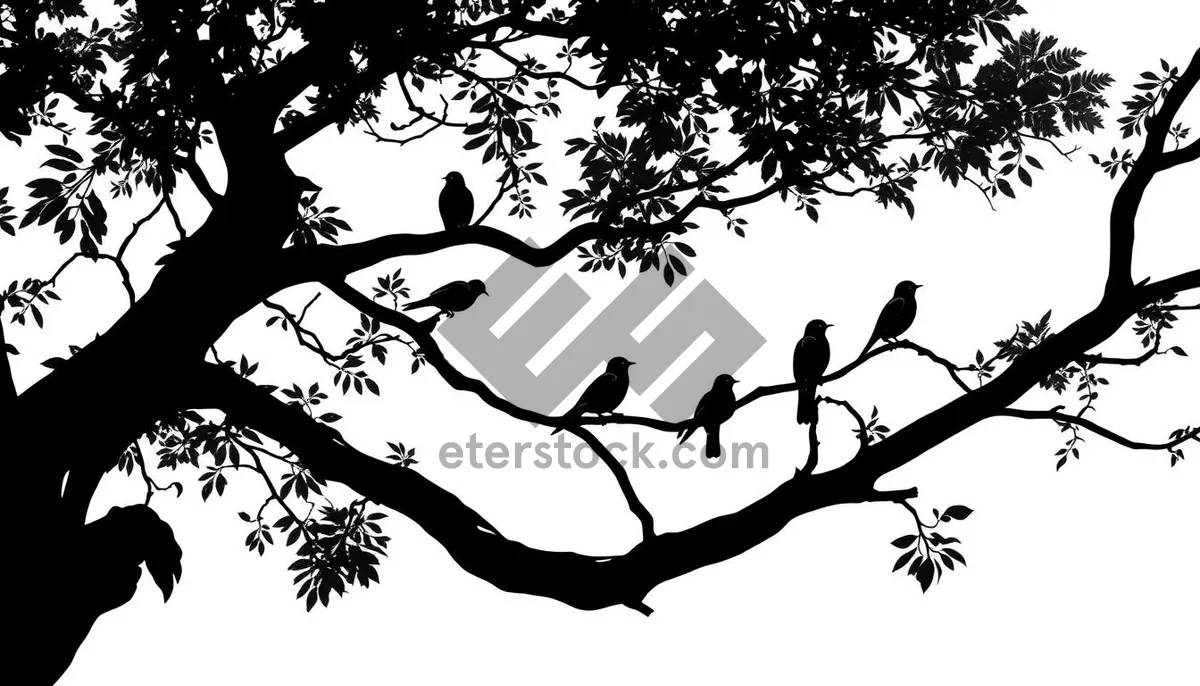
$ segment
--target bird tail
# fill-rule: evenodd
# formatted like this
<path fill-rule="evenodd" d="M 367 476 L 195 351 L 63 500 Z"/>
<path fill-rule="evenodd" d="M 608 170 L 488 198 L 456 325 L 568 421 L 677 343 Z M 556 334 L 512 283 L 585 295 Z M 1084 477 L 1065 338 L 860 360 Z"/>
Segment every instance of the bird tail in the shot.
<path fill-rule="evenodd" d="M 706 446 L 705 455 L 709 458 L 717 458 L 721 455 L 720 436 L 720 425 L 707 428 Z"/>
<path fill-rule="evenodd" d="M 817 422 L 817 405 L 815 395 L 815 384 L 807 384 L 798 391 L 797 423 L 801 425 L 811 423 Z"/>
<path fill-rule="evenodd" d="M 580 405 L 576 405 L 561 417 L 565 420 L 575 419 L 581 416 L 584 410 Z M 555 435 L 563 430 L 560 426 L 552 431 L 551 435 Z"/>
<path fill-rule="evenodd" d="M 419 299 L 421 300 L 414 301 L 405 305 L 401 308 L 404 311 L 408 311 L 419 308 L 429 306 L 430 304 L 427 299 Z"/>
<path fill-rule="evenodd" d="M 878 337 L 872 336 L 868 341 L 862 352 L 860 354 L 860 358 L 866 355 L 874 344 L 878 341 Z"/>

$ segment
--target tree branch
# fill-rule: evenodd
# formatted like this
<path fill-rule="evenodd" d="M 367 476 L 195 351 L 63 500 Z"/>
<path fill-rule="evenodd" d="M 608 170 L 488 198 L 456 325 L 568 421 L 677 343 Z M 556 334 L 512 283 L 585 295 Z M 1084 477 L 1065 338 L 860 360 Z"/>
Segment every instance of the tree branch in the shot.
<path fill-rule="evenodd" d="M 866 422 L 860 413 L 847 401 L 825 396 L 818 396 L 817 401 L 839 406 L 845 409 L 848 414 L 853 418 L 858 427 L 857 433 L 860 445 L 860 450 L 865 448 L 869 445 L 870 437 Z M 815 425 L 815 422 L 810 423 Z"/>
<path fill-rule="evenodd" d="M 1081 317 L 1054 336 L 1047 339 L 1018 358 L 1002 373 L 983 386 L 950 402 L 914 421 L 864 452 L 870 459 L 853 460 L 848 467 L 864 470 L 876 478 L 893 471 L 913 460 L 930 449 L 987 417 L 1002 415 L 1008 407 L 1044 378 L 1078 358 L 1081 351 L 1092 349 L 1116 333 L 1129 317 L 1147 304 L 1160 298 L 1152 288 L 1143 286 L 1131 294 L 1104 297 L 1096 308 Z"/>
<path fill-rule="evenodd" d="M 497 395 L 483 382 L 467 376 L 450 364 L 431 334 L 432 326 L 438 316 L 426 322 L 419 322 L 401 313 L 374 302 L 345 283 L 325 282 L 325 286 L 357 310 L 370 317 L 400 329 L 409 335 L 421 351 L 427 363 L 435 369 L 452 388 L 473 393 L 487 404 L 515 418 L 546 426 L 562 428 L 583 439 L 612 472 L 618 483 L 631 511 L 640 521 L 645 538 L 654 537 L 653 518 L 638 498 L 624 469 L 601 442 L 592 433 L 581 426 L 582 422 L 567 422 L 523 408 Z"/>
<path fill-rule="evenodd" d="M 320 295 L 312 297 L 298 318 L 286 308 L 269 300 L 263 302 L 264 306 L 279 313 L 282 318 L 292 327 L 298 345 L 313 352 L 327 365 L 339 370 L 343 369 L 342 362 L 352 355 L 371 346 L 394 342 L 401 342 L 408 346 L 410 350 L 416 350 L 415 345 L 397 336 L 383 335 L 371 335 L 357 343 L 348 346 L 339 353 L 329 352 L 315 332 L 303 327 L 303 320 L 306 312 Z"/>
<path fill-rule="evenodd" d="M 452 388 L 473 393 L 489 405 L 517 419 L 565 429 L 585 440 L 610 469 L 617 480 L 631 510 L 641 523 L 644 537 L 654 537 L 653 518 L 637 497 L 623 468 L 592 433 L 582 428 L 584 424 L 639 424 L 670 432 L 680 431 L 695 423 L 695 418 L 674 423 L 652 418 L 623 416 L 575 418 L 569 422 L 560 417 L 553 417 L 522 408 L 497 395 L 481 381 L 466 376 L 449 363 L 430 333 L 437 318 L 419 322 L 399 312 L 378 304 L 345 283 L 324 282 L 326 287 L 361 312 L 382 322 L 399 328 L 410 336 L 423 353 L 427 362 L 433 366 Z M 957 367 L 928 350 L 908 341 L 899 341 L 869 352 L 825 378 L 832 380 L 843 376 L 866 360 L 890 350 L 902 348 L 912 349 L 946 367 L 964 390 L 971 391 L 954 373 Z M 797 390 L 794 383 L 760 388 L 738 402 L 735 409 L 739 409 L 757 398 Z M 810 457 L 800 475 L 808 475 L 815 469 L 818 441 L 814 426 L 810 431 Z M 850 406 L 842 401 L 828 400 L 847 407 L 863 423 Z"/>
<path fill-rule="evenodd" d="M 1189 290 L 1200 289 L 1200 269 L 1196 269 L 1167 278 L 1157 282 L 1150 283 L 1142 287 L 1145 298 L 1151 302 L 1164 299 Z"/>
<path fill-rule="evenodd" d="M 583 439 L 613 472 L 632 512 L 642 524 L 644 536 L 654 536 L 652 517 L 637 497 L 625 471 L 593 434 L 583 429 L 583 425 L 637 424 L 667 432 L 677 432 L 691 427 L 697 421 L 693 418 L 675 423 L 655 418 L 620 415 L 574 418 L 569 421 L 523 408 L 497 395 L 483 382 L 469 377 L 451 365 L 430 333 L 435 319 L 420 323 L 404 314 L 374 302 L 347 284 L 327 281 L 324 286 L 366 315 L 400 329 L 410 336 L 425 358 L 453 389 L 473 393 L 486 403 L 512 417 L 537 424 L 565 429 Z M 956 366 L 927 349 L 908 341 L 899 341 L 873 350 L 822 379 L 824 383 L 841 378 L 867 360 L 892 350 L 907 348 L 934 360 L 946 368 L 964 391 L 973 391 L 955 375 Z M 739 409 L 759 398 L 797 390 L 794 382 L 758 388 L 740 400 L 734 408 Z M 815 468 L 815 446 L 809 462 Z M 811 445 L 816 446 L 816 434 L 810 437 Z"/>
<path fill-rule="evenodd" d="M 586 241 L 607 237 L 618 237 L 630 235 L 627 230 L 591 222 L 574 227 L 545 247 L 536 247 L 489 226 L 474 226 L 470 232 L 452 232 L 440 231 L 422 234 L 394 234 L 353 244 L 334 246 L 300 246 L 286 250 L 283 268 L 290 271 L 296 283 L 336 279 L 394 257 L 430 254 L 454 247 L 473 245 L 491 247 L 533 266 L 550 266 Z"/>
<path fill-rule="evenodd" d="M 199 193 L 203 196 L 210 206 L 214 206 L 224 197 L 213 189 L 207 177 L 193 156 L 179 159 L 179 164 L 189 176 Z"/>
<path fill-rule="evenodd" d="M 511 14 L 450 33 L 435 45 L 423 45 L 419 38 L 408 38 L 403 45 L 403 50 L 395 50 L 385 62 L 371 63 L 357 75 L 353 98 L 347 97 L 348 102 L 357 103 L 358 95 L 379 86 L 388 76 L 410 66 L 411 61 L 425 49 L 438 55 L 451 54 L 465 47 L 475 38 L 505 27 L 533 31 L 544 36 L 558 38 L 572 38 L 584 35 L 578 30 L 548 21 L 537 21 Z M 334 53 L 349 50 L 350 43 L 338 38 L 339 47 L 319 37 L 259 76 L 259 83 L 247 91 L 263 93 L 254 97 L 265 103 L 264 110 L 278 113 L 311 84 L 322 63 L 333 58 Z M 344 109 L 328 108 L 302 117 L 299 121 L 275 134 L 276 145 L 283 151 L 290 150 L 348 114 Z"/>
<path fill-rule="evenodd" d="M 1159 171 L 1164 171 L 1183 164 L 1196 161 L 1200 158 L 1200 142 L 1195 141 L 1178 150 L 1170 151 L 1164 153 L 1161 158 L 1159 166 Z"/>
<path fill-rule="evenodd" d="M 539 71 L 535 72 L 528 68 L 526 64 L 504 51 L 500 45 L 492 42 L 470 42 L 470 47 L 486 50 L 494 54 L 510 64 L 517 70 L 513 76 L 523 76 L 536 80 L 550 80 L 557 79 L 565 81 L 583 90 L 594 91 L 602 90 L 603 86 L 584 82 L 564 71 Z"/>
<path fill-rule="evenodd" d="M 655 418 L 620 414 L 575 418 L 576 423 L 586 425 L 639 425 L 669 433 L 682 431 L 700 426 L 694 418 L 673 422 Z M 954 365 L 932 352 L 909 341 L 901 340 L 896 342 L 877 347 L 837 370 L 823 377 L 819 384 L 825 385 L 842 378 L 872 358 L 891 351 L 902 349 L 912 349 L 920 355 L 933 359 L 949 369 L 958 369 Z M 796 392 L 799 388 L 794 381 L 777 384 L 759 386 L 738 400 L 735 405 L 735 412 L 759 399 L 776 395 Z M 966 393 L 975 390 L 958 380 L 958 384 Z"/>
<path fill-rule="evenodd" d="M 593 451 L 607 466 L 617 481 L 630 510 L 641 523 L 643 540 L 655 537 L 653 517 L 637 496 L 628 475 L 623 467 L 602 442 L 591 432 L 581 427 L 567 427 L 566 430 L 584 440 Z"/>
<path fill-rule="evenodd" d="M 813 421 L 809 423 L 808 437 L 809 447 L 809 453 L 805 463 L 797 472 L 797 476 L 808 476 L 814 474 L 819 462 L 819 447 L 820 443 L 818 433 L 818 421 Z"/>
<path fill-rule="evenodd" d="M 1200 80 L 1200 51 L 1196 51 L 1191 62 L 1165 97 L 1158 113 L 1147 121 L 1144 147 L 1116 194 L 1110 215 L 1110 244 L 1109 267 L 1104 297 L 1122 297 L 1133 288 L 1132 271 L 1132 260 L 1136 232 L 1135 221 L 1141 201 L 1148 186 L 1158 172 L 1186 161 L 1191 154 L 1181 150 L 1167 155 L 1163 149 L 1172 122 L 1183 103 Z"/>
<path fill-rule="evenodd" d="M 1147 362 L 1160 352 L 1162 339 L 1161 331 L 1157 331 L 1154 337 L 1154 344 L 1139 356 L 1128 358 L 1112 357 L 1099 354 L 1087 354 L 1079 357 L 1079 361 L 1091 365 L 1137 366 Z"/>
<path fill-rule="evenodd" d="M 167 195 L 164 190 L 163 196 L 160 200 L 152 209 L 149 213 L 134 222 L 130 232 L 122 242 L 116 254 L 117 259 L 123 260 L 125 252 L 137 235 L 141 227 L 156 215 L 166 202 Z"/>
<path fill-rule="evenodd" d="M 791 519 L 831 505 L 861 502 L 895 502 L 916 496 L 915 489 L 881 492 L 847 478 L 844 469 L 808 476 L 797 474 L 742 510 L 715 518 L 683 531 L 660 534 L 642 541 L 622 555 L 602 557 L 538 550 L 507 538 L 463 502 L 412 469 L 379 461 L 353 448 L 332 428 L 319 424 L 298 409 L 284 404 L 261 388 L 219 365 L 204 364 L 187 377 L 198 407 L 222 410 L 234 424 L 253 427 L 294 452 L 309 470 L 324 480 L 342 483 L 368 499 L 406 515 L 440 543 L 463 569 L 505 591 L 549 597 L 585 611 L 621 605 L 646 613 L 645 594 L 663 582 L 741 554 L 777 534 Z"/>
<path fill-rule="evenodd" d="M 1004 416 L 1025 419 L 1046 419 L 1079 426 L 1088 429 L 1097 434 L 1127 448 L 1138 450 L 1167 450 L 1194 438 L 1200 436 L 1200 428 L 1195 429 L 1172 440 L 1161 443 L 1147 443 L 1126 438 L 1090 420 L 1075 415 L 1052 411 L 1023 410 L 1014 408 L 1000 411 L 996 416 Z"/>
<path fill-rule="evenodd" d="M 1167 160 L 1168 155 L 1164 153 L 1165 143 L 1172 124 L 1182 106 L 1200 80 L 1200 49 L 1194 53 L 1190 64 L 1179 77 L 1164 99 L 1161 109 L 1146 122 L 1146 136 L 1143 157 L 1148 153 L 1158 160 L 1155 170 L 1161 170 L 1168 167 L 1162 166 Z M 1196 147 L 1194 143 L 1188 147 Z M 1175 152 L 1186 152 L 1186 148 L 1182 151 Z"/>

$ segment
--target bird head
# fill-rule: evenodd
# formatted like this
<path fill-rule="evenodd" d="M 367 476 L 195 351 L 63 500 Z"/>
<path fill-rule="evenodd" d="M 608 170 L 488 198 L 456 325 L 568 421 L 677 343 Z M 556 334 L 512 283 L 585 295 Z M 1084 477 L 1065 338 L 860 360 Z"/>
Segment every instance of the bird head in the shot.
<path fill-rule="evenodd" d="M 732 386 L 739 382 L 731 374 L 720 374 L 714 381 L 714 387 L 732 388 Z"/>
<path fill-rule="evenodd" d="M 636 363 L 630 361 L 623 357 L 614 357 L 609 362 L 607 366 L 607 370 L 612 372 L 628 370 L 628 368 Z"/>
<path fill-rule="evenodd" d="M 465 185 L 465 180 L 461 173 L 454 171 L 450 171 L 444 178 L 448 185 Z"/>
<path fill-rule="evenodd" d="M 828 324 L 824 321 L 819 319 L 813 319 L 807 325 L 805 331 L 805 336 L 810 336 L 823 335 L 827 329 L 833 326 L 832 324 Z"/>
<path fill-rule="evenodd" d="M 469 281 L 469 291 L 477 296 L 481 294 L 484 295 L 489 295 L 486 289 L 486 286 L 483 281 L 477 279 Z"/>
<path fill-rule="evenodd" d="M 895 291 L 896 296 L 903 296 L 915 294 L 915 291 L 922 286 L 909 280 L 904 280 L 897 284 Z"/>

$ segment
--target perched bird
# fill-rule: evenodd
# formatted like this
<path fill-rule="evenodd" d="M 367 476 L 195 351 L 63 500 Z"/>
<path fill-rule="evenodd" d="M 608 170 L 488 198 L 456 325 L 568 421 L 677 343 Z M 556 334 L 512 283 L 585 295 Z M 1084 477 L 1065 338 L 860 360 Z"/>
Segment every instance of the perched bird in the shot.
<path fill-rule="evenodd" d="M 804 337 L 796 344 L 793 359 L 794 376 L 799 388 L 799 394 L 797 410 L 797 424 L 813 423 L 817 420 L 816 388 L 827 369 L 830 359 L 830 348 L 825 331 L 832 326 L 819 319 L 814 319 L 807 324 Z"/>
<path fill-rule="evenodd" d="M 460 172 L 452 171 L 444 177 L 445 184 L 439 196 L 439 210 L 446 231 L 464 228 L 470 224 L 474 213 L 474 196 L 465 184 L 464 178 Z"/>
<path fill-rule="evenodd" d="M 729 420 L 735 412 L 736 398 L 732 386 L 739 382 L 728 374 L 721 374 L 715 378 L 711 390 L 704 394 L 697 405 L 694 415 L 699 427 L 703 427 L 706 433 L 705 455 L 710 458 L 719 457 L 721 452 L 719 432 L 722 423 Z M 682 444 L 699 428 L 694 426 L 680 433 L 678 442 Z"/>
<path fill-rule="evenodd" d="M 608 362 L 606 371 L 590 383 L 573 407 L 563 415 L 563 419 L 574 419 L 586 412 L 596 414 L 611 413 L 619 406 L 627 393 L 630 381 L 629 376 L 629 367 L 635 364 L 622 357 L 615 357 Z M 552 435 L 560 432 L 561 428 L 553 430 Z"/>
<path fill-rule="evenodd" d="M 862 354 L 865 355 L 876 342 L 882 339 L 895 339 L 907 331 L 915 319 L 917 304 L 915 298 L 915 291 L 922 286 L 906 280 L 900 282 L 895 288 L 893 298 L 887 302 L 880 313 L 874 329 Z"/>
<path fill-rule="evenodd" d="M 487 295 L 485 284 L 480 280 L 475 279 L 469 282 L 461 281 L 452 282 L 436 289 L 427 297 L 404 305 L 402 309 L 407 311 L 425 307 L 436 307 L 450 318 L 456 313 L 464 311 L 471 307 L 480 295 Z"/>

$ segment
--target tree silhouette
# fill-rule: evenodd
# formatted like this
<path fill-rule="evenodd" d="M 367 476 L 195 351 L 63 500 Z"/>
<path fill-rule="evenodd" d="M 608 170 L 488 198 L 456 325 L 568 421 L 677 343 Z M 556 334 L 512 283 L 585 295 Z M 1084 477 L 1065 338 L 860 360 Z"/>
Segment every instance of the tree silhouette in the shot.
<path fill-rule="evenodd" d="M 1056 141 L 1099 128 L 1110 76 L 1082 67 L 1083 53 L 1031 30 L 1014 36 L 1005 25 L 1024 10 L 1013 0 L 814 1 L 630 0 L 435 0 L 383 3 L 300 0 L 116 0 L 112 19 L 86 17 L 81 0 L 28 0 L 0 5 L 0 132 L 13 144 L 50 141 L 43 171 L 19 194 L 0 190 L 0 229 L 10 234 L 47 225 L 72 255 L 48 278 L 18 278 L 0 294 L 6 325 L 38 326 L 57 307 L 56 278 L 80 260 L 112 264 L 128 295 L 129 309 L 91 343 L 49 360 L 4 344 L 0 393 L 12 509 L 47 533 L 24 537 L 17 554 L 22 592 L 10 596 L 18 662 L 37 684 L 57 680 L 98 616 L 130 600 L 144 564 L 166 598 L 181 574 L 181 551 L 150 505 L 164 470 L 198 468 L 202 498 L 221 496 L 230 475 L 245 471 L 263 482 L 265 498 L 257 513 L 240 513 L 251 527 L 246 547 L 292 546 L 299 597 L 310 607 L 374 580 L 388 541 L 380 525 L 386 508 L 410 518 L 442 545 L 462 568 L 503 590 L 553 598 L 583 610 L 622 605 L 649 614 L 645 597 L 656 585 L 756 547 L 805 513 L 836 504 L 878 501 L 902 503 L 916 519 L 914 533 L 892 542 L 904 551 L 896 563 L 926 588 L 965 559 L 935 527 L 971 514 L 965 505 L 936 510 L 929 525 L 908 502 L 917 490 L 878 491 L 876 480 L 988 417 L 1007 416 L 1056 422 L 1067 437 L 1057 466 L 1078 455 L 1081 435 L 1091 432 L 1130 448 L 1167 451 L 1173 465 L 1200 430 L 1184 426 L 1159 443 L 1132 440 L 1087 418 L 1107 365 L 1136 365 L 1182 349 L 1161 340 L 1180 311 L 1198 309 L 1175 298 L 1200 286 L 1200 270 L 1136 282 L 1131 269 L 1138 207 L 1154 176 L 1200 157 L 1177 113 L 1200 79 L 1200 53 L 1188 67 L 1146 72 L 1120 121 L 1125 138 L 1141 138 L 1139 151 L 1093 158 L 1107 174 L 1124 175 L 1112 205 L 1107 283 L 1094 309 L 1066 326 L 1052 327 L 1050 313 L 960 364 L 905 339 L 878 346 L 821 379 L 827 385 L 880 355 L 909 349 L 943 367 L 963 392 L 941 407 L 894 431 L 842 400 L 822 395 L 820 412 L 846 411 L 858 422 L 859 450 L 840 467 L 820 471 L 818 421 L 807 426 L 807 462 L 793 477 L 743 509 L 677 532 L 659 532 L 620 465 L 591 430 L 597 424 L 634 424 L 675 434 L 699 424 L 623 415 L 563 419 L 518 407 L 452 366 L 431 334 L 440 317 L 419 321 L 400 311 L 411 287 L 397 271 L 380 272 L 369 295 L 346 282 L 349 275 L 389 260 L 479 244 L 539 267 L 578 258 L 584 271 L 659 271 L 668 284 L 688 268 L 674 254 L 695 255 L 682 238 L 715 216 L 740 237 L 747 226 L 738 209 L 777 195 L 817 221 L 822 195 L 863 196 L 914 215 L 911 193 L 922 176 L 973 187 L 990 201 L 1011 197 L 1043 167 L 1033 152 L 1069 155 Z M 512 417 L 568 431 L 589 445 L 614 474 L 644 539 L 625 553 L 605 558 L 533 549 L 505 536 L 462 501 L 413 470 L 414 451 L 398 442 L 378 456 L 356 448 L 333 427 L 339 416 L 320 407 L 332 393 L 383 394 L 371 373 L 395 357 L 406 350 L 414 374 L 428 367 L 453 387 Z M 472 226 L 446 231 L 437 226 L 343 244 L 351 228 L 284 156 L 329 127 L 363 130 L 380 142 L 403 144 L 442 129 L 461 129 L 463 146 L 498 174 L 494 189 L 479 194 Z M 225 361 L 213 345 L 231 323 L 258 308 L 331 367 L 333 391 L 310 379 L 271 386 L 252 380 L 257 364 Z M 613 109 L 564 143 L 581 168 L 580 182 L 552 189 L 537 160 L 563 151 L 563 142 L 537 138 L 568 90 L 594 93 Z M 298 313 L 270 300 L 283 289 L 301 285 L 334 295 L 362 321 L 342 350 L 328 348 Z M 113 469 L 145 479 L 147 500 L 84 523 L 97 484 Z M 126 252 L 143 225 L 165 208 L 180 234 L 156 265 L 126 265 Z M 546 199 L 561 199 L 565 231 L 545 248 L 524 243 L 520 225 Z M 110 237 L 106 204 L 153 195 L 151 213 Z M 1146 353 L 1126 360 L 1092 352 L 1132 321 Z M 199 227 L 186 227 L 171 198 L 182 186 L 193 188 L 211 207 Z M 1013 403 L 1034 387 L 1081 396 L 1049 410 L 1015 409 Z M 48 368 L 46 376 L 18 394 L 9 366 L 15 360 Z M 196 154 L 216 148 L 228 177 L 223 189 L 211 184 Z M 757 387 L 737 401 L 736 412 L 766 396 L 798 390 L 788 382 Z M 323 505 L 322 489 L 336 481 L 359 495 L 348 503 Z M 157 270 L 148 289 L 137 294 L 129 278 L 131 269 Z"/>

